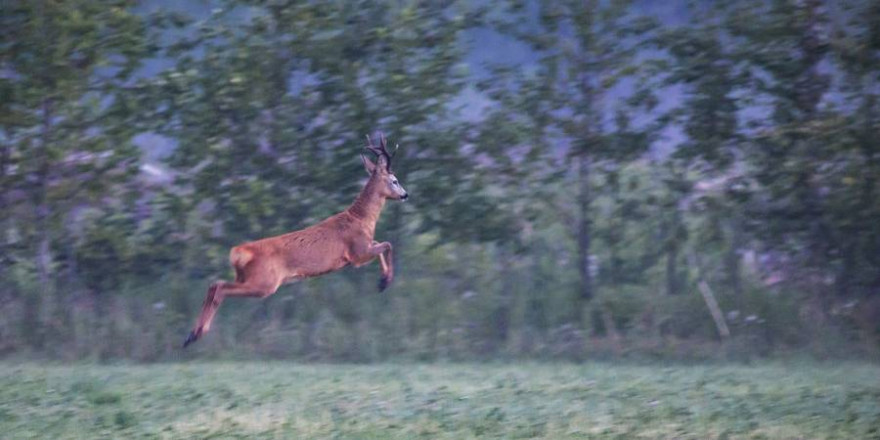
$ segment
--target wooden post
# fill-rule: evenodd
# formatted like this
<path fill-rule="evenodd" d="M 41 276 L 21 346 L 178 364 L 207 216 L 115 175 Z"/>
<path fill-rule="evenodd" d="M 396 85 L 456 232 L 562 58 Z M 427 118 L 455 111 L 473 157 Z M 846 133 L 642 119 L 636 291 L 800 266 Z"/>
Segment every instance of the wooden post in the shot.
<path fill-rule="evenodd" d="M 688 260 L 697 272 L 697 286 L 708 308 L 713 319 L 722 341 L 726 341 L 730 335 L 730 331 L 727 325 L 722 311 L 712 290 L 703 278 L 702 272 L 699 266 L 696 255 L 691 251 L 688 255 Z"/>
<path fill-rule="evenodd" d="M 730 332 L 720 308 L 712 291 L 707 283 L 703 280 L 699 280 L 697 285 L 709 309 L 722 340 L 726 340 L 730 336 Z"/>

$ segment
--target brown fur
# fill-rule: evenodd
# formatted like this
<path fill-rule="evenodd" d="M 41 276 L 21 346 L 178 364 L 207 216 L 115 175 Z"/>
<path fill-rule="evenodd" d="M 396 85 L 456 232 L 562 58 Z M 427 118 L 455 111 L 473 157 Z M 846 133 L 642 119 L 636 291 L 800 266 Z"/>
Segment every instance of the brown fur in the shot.
<path fill-rule="evenodd" d="M 391 173 L 389 163 L 391 157 L 379 155 L 378 165 L 364 158 L 364 164 L 370 174 L 369 180 L 355 201 L 344 211 L 304 229 L 239 245 L 230 250 L 230 263 L 236 274 L 234 282 L 218 281 L 212 284 L 208 290 L 203 307 L 194 329 L 184 343 L 185 347 L 196 340 L 209 330 L 217 310 L 225 297 L 234 296 L 263 298 L 275 293 L 282 284 L 335 271 L 348 265 L 361 266 L 379 257 L 382 274 L 379 284 L 380 291 L 385 289 L 393 280 L 392 247 L 388 242 L 378 243 L 373 240 L 376 224 L 386 199 L 406 199 L 407 193 L 397 185 L 392 186 L 391 181 L 396 179 Z"/>

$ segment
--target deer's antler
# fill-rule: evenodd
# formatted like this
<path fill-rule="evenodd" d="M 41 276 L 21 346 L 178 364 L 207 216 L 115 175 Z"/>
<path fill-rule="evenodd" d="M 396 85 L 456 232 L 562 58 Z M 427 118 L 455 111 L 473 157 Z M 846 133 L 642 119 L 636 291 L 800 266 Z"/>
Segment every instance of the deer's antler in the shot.
<path fill-rule="evenodd" d="M 386 169 L 390 173 L 392 160 L 397 151 L 399 145 L 395 147 L 394 155 L 387 150 L 387 141 L 383 133 L 379 131 L 379 145 L 378 147 L 373 144 L 369 135 L 366 135 L 367 143 L 366 149 L 374 153 L 380 160 L 384 160 Z"/>

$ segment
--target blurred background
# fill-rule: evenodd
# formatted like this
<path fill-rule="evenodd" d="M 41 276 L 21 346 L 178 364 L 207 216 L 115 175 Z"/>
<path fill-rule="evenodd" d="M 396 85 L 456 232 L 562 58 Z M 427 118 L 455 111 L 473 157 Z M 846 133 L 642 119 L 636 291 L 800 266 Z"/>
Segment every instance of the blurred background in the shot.
<path fill-rule="evenodd" d="M 826 359 L 878 359 L 880 344 L 880 3 L 869 1 L 772 0 L 712 1 L 334 1 L 6 1 L 0 9 L 0 358 L 155 361 L 184 358 L 278 358 L 327 362 L 370 362 L 390 360 L 597 359 L 743 360 L 796 356 Z M 400 148 L 394 167 L 412 202 L 387 204 L 376 237 L 394 243 L 397 280 L 387 292 L 377 294 L 378 263 L 286 286 L 266 300 L 226 300 L 210 333 L 185 353 L 178 348 L 195 320 L 210 281 L 231 278 L 227 250 L 237 243 L 303 228 L 347 207 L 366 179 L 359 158 L 366 134 L 380 129 Z"/>

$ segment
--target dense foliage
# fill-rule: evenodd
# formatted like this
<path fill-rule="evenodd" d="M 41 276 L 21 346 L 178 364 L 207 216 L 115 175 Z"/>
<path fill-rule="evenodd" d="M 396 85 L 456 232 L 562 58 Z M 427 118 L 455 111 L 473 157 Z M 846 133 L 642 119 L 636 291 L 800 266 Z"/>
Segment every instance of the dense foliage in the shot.
<path fill-rule="evenodd" d="M 0 19 L 0 118 L 0 354 L 80 358 L 174 358 L 211 281 L 230 276 L 226 255 L 231 245 L 304 227 L 348 206 L 364 181 L 358 157 L 365 135 L 381 128 L 400 148 L 395 167 L 413 202 L 386 206 L 377 236 L 395 244 L 398 281 L 387 293 L 374 293 L 378 268 L 369 265 L 284 287 L 268 300 L 227 301 L 213 330 L 193 353 L 328 360 L 538 358 L 763 356 L 797 350 L 820 356 L 877 356 L 880 343 L 880 7 L 869 1 L 773 0 L 691 3 L 680 20 L 660 20 L 632 1 L 466 2 L 297 2 L 214 0 L 209 11 L 151 8 L 151 2 L 81 0 L 61 2 L 3 1 Z M 523 59 L 473 60 L 481 37 L 518 47 Z"/>

